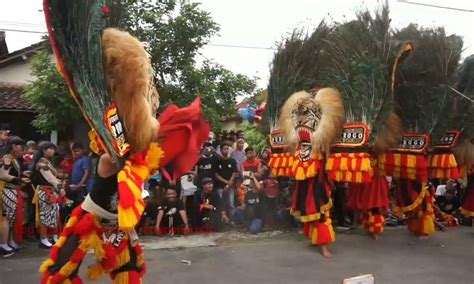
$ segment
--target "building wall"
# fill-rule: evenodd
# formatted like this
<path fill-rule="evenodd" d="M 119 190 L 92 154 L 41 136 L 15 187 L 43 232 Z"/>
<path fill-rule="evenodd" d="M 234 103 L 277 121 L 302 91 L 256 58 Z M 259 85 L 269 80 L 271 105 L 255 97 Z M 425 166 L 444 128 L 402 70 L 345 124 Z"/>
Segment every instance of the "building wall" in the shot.
<path fill-rule="evenodd" d="M 242 122 L 243 121 L 239 118 L 229 118 L 231 119 L 226 119 L 222 124 L 222 130 L 229 131 L 234 130 L 239 127 Z"/>
<path fill-rule="evenodd" d="M 27 62 L 22 61 L 13 63 L 0 69 L 0 82 L 11 83 L 18 83 L 27 84 L 36 79 L 29 73 L 31 72 L 30 67 L 31 63 L 29 59 Z"/>

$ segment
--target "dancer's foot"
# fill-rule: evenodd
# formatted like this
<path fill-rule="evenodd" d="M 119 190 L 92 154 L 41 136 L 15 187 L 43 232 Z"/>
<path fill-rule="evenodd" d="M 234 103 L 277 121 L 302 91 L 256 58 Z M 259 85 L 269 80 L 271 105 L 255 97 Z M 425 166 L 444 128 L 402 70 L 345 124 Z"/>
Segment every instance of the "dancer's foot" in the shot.
<path fill-rule="evenodd" d="M 380 240 L 381 236 L 380 238 L 379 234 L 377 234 L 373 233 L 372 235 L 371 233 L 371 237 L 376 241 Z"/>
<path fill-rule="evenodd" d="M 420 235 L 419 238 L 421 240 L 428 240 L 429 239 L 429 235 Z"/>
<path fill-rule="evenodd" d="M 326 258 L 331 258 L 332 256 L 326 245 L 322 245 L 321 247 L 321 251 L 322 255 Z"/>

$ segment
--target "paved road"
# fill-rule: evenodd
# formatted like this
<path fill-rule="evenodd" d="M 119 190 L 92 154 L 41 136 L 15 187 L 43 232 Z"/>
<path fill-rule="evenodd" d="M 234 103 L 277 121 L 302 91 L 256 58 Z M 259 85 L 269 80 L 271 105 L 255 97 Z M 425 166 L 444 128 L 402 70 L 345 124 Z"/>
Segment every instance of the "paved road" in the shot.
<path fill-rule="evenodd" d="M 178 249 L 146 249 L 148 268 L 144 283 L 313 283 L 340 283 L 343 278 L 372 272 L 375 276 L 377 284 L 394 283 L 429 283 L 474 284 L 474 230 L 464 227 L 444 232 L 438 232 L 431 240 L 423 241 L 414 238 L 402 229 L 388 230 L 384 235 L 383 239 L 377 242 L 370 239 L 361 232 L 338 234 L 336 243 L 332 246 L 333 258 L 328 260 L 321 257 L 316 249 L 305 247 L 306 241 L 295 233 L 286 233 L 271 237 L 235 239 L 229 240 L 221 236 L 216 246 Z M 23 253 L 8 259 L 0 259 L 0 284 L 39 283 L 37 269 L 46 252 L 27 248 Z M 191 260 L 191 265 L 182 264 L 180 260 Z M 93 283 L 111 283 L 107 279 Z M 92 261 L 90 256 L 83 267 Z"/>

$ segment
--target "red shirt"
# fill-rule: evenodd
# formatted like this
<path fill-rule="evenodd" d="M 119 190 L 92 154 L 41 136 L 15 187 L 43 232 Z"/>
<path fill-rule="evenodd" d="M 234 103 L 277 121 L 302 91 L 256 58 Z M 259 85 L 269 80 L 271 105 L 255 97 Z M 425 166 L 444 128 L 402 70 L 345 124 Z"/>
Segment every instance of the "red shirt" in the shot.
<path fill-rule="evenodd" d="M 254 173 L 256 173 L 258 172 L 258 168 L 260 163 L 260 160 L 258 159 L 256 159 L 252 162 L 250 162 L 246 160 L 242 163 L 243 169 L 245 171 L 250 171 Z"/>
<path fill-rule="evenodd" d="M 61 169 L 62 169 L 69 175 L 71 175 L 73 168 L 73 164 L 72 162 L 67 160 L 63 160 L 60 164 Z"/>

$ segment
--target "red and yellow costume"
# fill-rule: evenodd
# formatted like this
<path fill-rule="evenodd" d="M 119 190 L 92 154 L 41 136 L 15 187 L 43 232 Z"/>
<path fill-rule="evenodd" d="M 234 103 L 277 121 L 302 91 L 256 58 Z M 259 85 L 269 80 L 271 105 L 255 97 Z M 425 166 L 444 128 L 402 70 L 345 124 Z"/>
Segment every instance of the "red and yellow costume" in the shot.
<path fill-rule="evenodd" d="M 69 87 L 72 95 L 92 129 L 90 133 L 91 147 L 100 157 L 95 173 L 93 189 L 82 204 L 74 210 L 58 241 L 51 250 L 50 258 L 41 265 L 40 270 L 43 274 L 42 283 L 83 283 L 78 274 L 80 265 L 87 251 L 94 250 L 97 262 L 88 268 L 87 274 L 92 280 L 108 273 L 115 284 L 140 283 L 146 270 L 143 253 L 134 229 L 141 217 L 145 206 L 142 196 L 143 183 L 161 167 L 174 162 L 174 179 L 191 169 L 197 161 L 199 148 L 207 138 L 210 128 L 203 118 L 199 98 L 188 107 L 180 109 L 173 105 L 169 106 L 157 120 L 155 116 L 159 101 L 158 94 L 153 82 L 153 72 L 149 58 L 142 44 L 128 33 L 106 26 L 110 24 L 109 14 L 113 14 L 112 7 L 106 7 L 104 0 L 44 0 L 44 9 L 51 45 L 57 60 L 59 70 Z"/>

